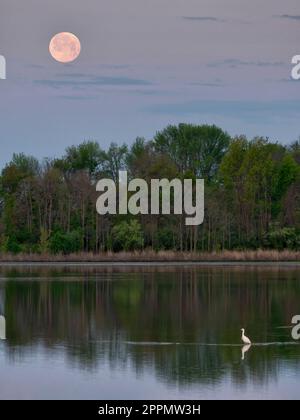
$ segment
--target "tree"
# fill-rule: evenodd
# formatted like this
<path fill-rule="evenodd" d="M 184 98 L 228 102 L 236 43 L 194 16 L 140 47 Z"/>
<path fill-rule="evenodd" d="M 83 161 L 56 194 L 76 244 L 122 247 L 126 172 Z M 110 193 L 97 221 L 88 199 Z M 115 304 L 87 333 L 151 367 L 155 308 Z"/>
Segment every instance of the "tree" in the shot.
<path fill-rule="evenodd" d="M 243 136 L 230 139 L 227 133 L 216 126 L 181 124 L 177 126 L 168 126 L 149 141 L 138 137 L 129 149 L 124 145 L 111 144 L 107 150 L 102 150 L 98 143 L 90 141 L 69 147 L 60 160 L 45 159 L 40 162 L 33 157 L 14 153 L 12 160 L 3 168 L 0 178 L 0 249 L 4 252 L 60 252 L 64 253 L 81 251 L 132 250 L 149 247 L 153 249 L 196 250 L 214 251 L 239 248 L 255 248 L 265 246 L 280 248 L 288 246 L 295 248 L 300 230 L 300 141 L 287 147 L 260 137 L 250 140 Z M 128 170 L 129 179 L 142 178 L 149 184 L 152 179 L 196 178 L 205 177 L 205 217 L 203 225 L 196 227 L 185 227 L 185 215 L 140 215 L 133 220 L 130 216 L 109 215 L 99 216 L 96 211 L 95 204 L 98 197 L 94 183 L 101 177 L 109 177 L 118 182 L 119 170 Z"/>
<path fill-rule="evenodd" d="M 117 184 L 119 176 L 119 171 L 126 169 L 126 161 L 128 149 L 125 144 L 119 146 L 115 143 L 111 143 L 109 149 L 104 155 L 103 169 L 103 173 L 108 177 L 113 179 Z"/>
<path fill-rule="evenodd" d="M 101 166 L 105 158 L 105 153 L 100 147 L 98 143 L 93 141 L 86 141 L 77 146 L 71 146 L 66 149 L 66 153 L 62 160 L 56 160 L 56 166 L 63 170 L 67 172 L 75 172 L 79 170 L 83 170 L 88 172 L 90 176 L 95 176 L 97 172 L 101 170 Z"/>
<path fill-rule="evenodd" d="M 74 253 L 79 252 L 82 248 L 82 236 L 80 230 L 75 230 L 65 233 L 59 231 L 55 232 L 51 235 L 49 243 L 49 247 L 52 253 L 57 254 L 61 253 L 66 254 Z"/>
<path fill-rule="evenodd" d="M 124 221 L 114 226 L 112 230 L 112 240 L 113 250 L 118 251 L 122 250 L 129 251 L 138 250 L 142 249 L 143 245 L 143 235 L 140 224 L 136 220 L 132 220 L 129 222 Z"/>
<path fill-rule="evenodd" d="M 230 140 L 230 136 L 221 129 L 214 125 L 204 125 L 200 126 L 188 124 L 179 124 L 179 126 L 169 126 L 162 131 L 157 133 L 154 139 L 154 146 L 157 151 L 169 154 L 171 158 L 177 166 L 180 173 L 184 175 L 187 171 L 191 171 L 195 176 L 211 180 L 216 173 L 220 163 L 229 146 Z"/>
<path fill-rule="evenodd" d="M 231 212 L 236 214 L 236 228 L 239 233 L 239 241 L 246 245 L 252 243 L 256 245 L 271 226 L 272 219 L 275 219 L 281 208 L 281 200 L 291 184 L 295 181 L 299 169 L 296 163 L 292 157 L 283 146 L 272 143 L 263 138 L 256 138 L 249 142 L 245 137 L 235 138 L 230 146 L 228 152 L 224 157 L 220 167 L 220 179 L 223 184 L 226 191 Z"/>

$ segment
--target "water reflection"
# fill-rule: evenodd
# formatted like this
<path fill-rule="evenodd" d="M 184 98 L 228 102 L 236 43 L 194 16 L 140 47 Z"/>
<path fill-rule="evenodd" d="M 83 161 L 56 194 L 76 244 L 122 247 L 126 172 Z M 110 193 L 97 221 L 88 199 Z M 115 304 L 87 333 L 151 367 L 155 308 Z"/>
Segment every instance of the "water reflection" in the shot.
<path fill-rule="evenodd" d="M 5 340 L 6 338 L 6 322 L 4 314 L 4 293 L 3 286 L 2 288 L 0 283 L 0 340 Z"/>
<path fill-rule="evenodd" d="M 116 269 L 94 268 L 90 270 L 58 269 L 43 271 L 31 268 L 1 271 L 0 302 L 1 314 L 6 320 L 6 341 L 2 349 L 12 363 L 33 354 L 47 351 L 54 358 L 63 358 L 69 366 L 92 373 L 106 364 L 111 370 L 124 371 L 130 367 L 134 375 L 146 375 L 150 371 L 161 384 L 178 385 L 187 389 L 192 385 L 205 386 L 218 386 L 226 377 L 236 387 L 246 387 L 250 383 L 256 386 L 269 384 L 277 381 L 287 368 L 295 374 L 300 375 L 300 346 L 291 344 L 290 330 L 277 328 L 282 325 L 288 325 L 293 315 L 299 312 L 300 290 L 299 272 L 295 269 L 241 268 L 143 268 L 121 268 Z M 240 346 L 240 327 L 245 325 L 254 343 L 274 343 L 267 346 Z M 280 346 L 275 343 L 287 343 Z"/>
<path fill-rule="evenodd" d="M 244 360 L 245 360 L 245 355 L 249 350 L 251 348 L 251 344 L 246 344 L 248 345 L 244 345 L 242 348 L 241 353 L 242 351 L 242 355 L 241 359 Z"/>
<path fill-rule="evenodd" d="M 0 340 L 5 340 L 6 338 L 6 321 L 4 316 L 0 315 Z"/>

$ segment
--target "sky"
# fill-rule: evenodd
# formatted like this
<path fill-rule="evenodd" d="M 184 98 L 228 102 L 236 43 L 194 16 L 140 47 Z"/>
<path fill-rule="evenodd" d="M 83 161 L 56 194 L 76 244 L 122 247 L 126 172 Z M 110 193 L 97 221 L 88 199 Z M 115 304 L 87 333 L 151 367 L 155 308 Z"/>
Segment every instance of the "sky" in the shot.
<path fill-rule="evenodd" d="M 87 140 L 97 140 L 104 149 L 112 142 L 131 144 L 138 135 L 150 140 L 156 132 L 168 125 L 183 122 L 217 124 L 234 136 L 242 134 L 252 137 L 259 135 L 287 144 L 300 137 L 300 81 L 291 80 L 292 57 L 300 53 L 300 11 L 299 0 L 190 0 L 1 0 L 0 13 L 0 54 L 5 56 L 7 64 L 7 80 L 0 80 L 0 167 L 10 160 L 13 153 L 24 153 L 41 158 L 62 156 L 66 147 Z M 71 64 L 60 64 L 50 56 L 48 46 L 53 35 L 64 31 L 72 32 L 81 40 L 82 50 L 79 58 Z"/>

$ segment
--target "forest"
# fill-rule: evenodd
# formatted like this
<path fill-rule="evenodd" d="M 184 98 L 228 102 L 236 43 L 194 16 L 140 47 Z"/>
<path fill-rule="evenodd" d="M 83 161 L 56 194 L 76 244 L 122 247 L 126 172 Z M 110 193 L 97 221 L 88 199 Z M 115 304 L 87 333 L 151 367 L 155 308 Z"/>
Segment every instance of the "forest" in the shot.
<path fill-rule="evenodd" d="M 139 137 L 131 145 L 111 143 L 105 150 L 97 141 L 85 141 L 79 145 L 68 147 L 61 158 L 46 158 L 40 161 L 34 157 L 23 154 L 14 154 L 11 161 L 2 169 L 0 180 L 0 253 L 19 254 L 67 254 L 83 252 L 91 253 L 148 250 L 157 251 L 166 250 L 192 252 L 220 252 L 224 250 L 300 250 L 300 140 L 286 146 L 263 137 L 249 139 L 245 136 L 232 137 L 222 129 L 214 125 L 180 124 L 176 126 L 171 125 L 156 133 L 153 139 L 149 140 Z M 99 195 L 95 186 L 100 178 L 112 178 L 117 185 L 119 170 L 127 170 L 129 178 L 141 178 L 148 182 L 152 179 L 190 179 L 203 178 L 205 182 L 205 210 L 204 223 L 199 226 L 185 226 L 184 215 L 99 215 L 96 211 L 96 201 Z"/>

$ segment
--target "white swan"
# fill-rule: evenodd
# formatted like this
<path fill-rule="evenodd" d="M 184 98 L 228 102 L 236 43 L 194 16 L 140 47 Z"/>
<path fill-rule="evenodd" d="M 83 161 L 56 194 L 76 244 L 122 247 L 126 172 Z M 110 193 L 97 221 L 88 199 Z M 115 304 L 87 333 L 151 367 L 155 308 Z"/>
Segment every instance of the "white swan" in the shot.
<path fill-rule="evenodd" d="M 245 334 L 245 329 L 243 328 L 241 329 L 242 333 L 241 339 L 244 344 L 251 344 L 251 340 L 246 336 L 245 336 L 244 332 Z"/>

